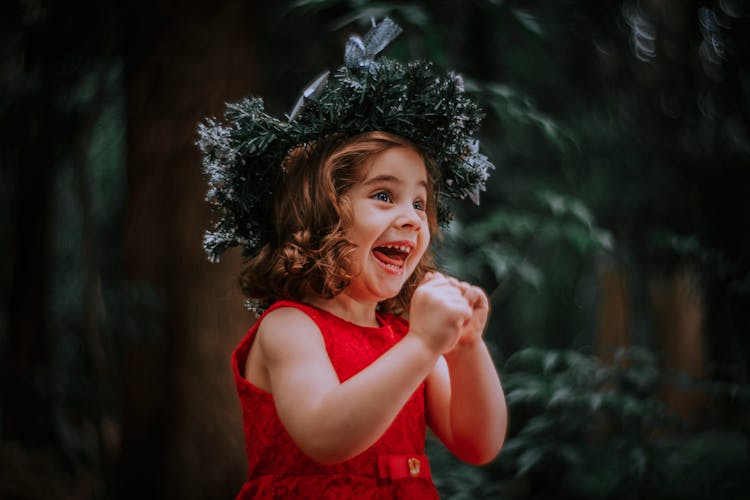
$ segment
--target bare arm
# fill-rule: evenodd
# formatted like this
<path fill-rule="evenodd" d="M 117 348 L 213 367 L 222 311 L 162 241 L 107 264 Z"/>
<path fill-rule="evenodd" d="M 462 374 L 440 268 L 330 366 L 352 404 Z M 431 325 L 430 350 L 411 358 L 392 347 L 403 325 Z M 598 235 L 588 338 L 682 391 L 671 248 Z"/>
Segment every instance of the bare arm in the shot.
<path fill-rule="evenodd" d="M 480 464 L 489 462 L 498 454 L 504 441 L 507 428 L 507 411 L 504 394 L 493 362 L 481 335 L 486 322 L 488 307 L 486 295 L 479 288 L 460 283 L 465 295 L 472 305 L 474 312 L 472 319 L 463 329 L 461 339 L 455 347 L 438 361 L 427 380 L 428 424 L 449 449 L 459 458 L 469 463 Z"/>

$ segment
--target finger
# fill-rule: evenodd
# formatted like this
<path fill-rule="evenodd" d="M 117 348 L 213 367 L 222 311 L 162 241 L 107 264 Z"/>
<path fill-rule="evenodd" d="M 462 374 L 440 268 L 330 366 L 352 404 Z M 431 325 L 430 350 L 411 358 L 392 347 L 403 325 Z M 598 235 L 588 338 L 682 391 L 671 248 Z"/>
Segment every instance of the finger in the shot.
<path fill-rule="evenodd" d="M 465 297 L 469 300 L 472 305 L 475 300 L 475 292 L 472 291 L 472 286 L 468 283 L 460 281 L 452 277 L 450 280 L 451 285 L 455 287 Z"/>
<path fill-rule="evenodd" d="M 475 303 L 475 307 L 483 308 L 489 310 L 489 299 L 487 295 L 483 289 L 476 286 L 472 287 L 477 295 L 477 300 Z"/>
<path fill-rule="evenodd" d="M 483 292 L 479 287 L 473 286 L 466 284 L 467 285 L 464 289 L 464 295 L 466 299 L 472 307 L 472 308 L 481 307 L 482 301 L 485 296 Z"/>
<path fill-rule="evenodd" d="M 442 290 L 446 298 L 450 297 L 456 303 L 467 307 L 470 309 L 474 308 L 470 302 L 464 294 L 462 290 L 451 284 L 446 284 Z"/>
<path fill-rule="evenodd" d="M 454 277 L 445 275 L 445 277 L 448 282 L 454 286 L 458 288 L 463 289 L 469 285 L 466 283 L 461 281 Z"/>
<path fill-rule="evenodd" d="M 456 286 L 457 282 L 457 280 L 451 276 L 440 273 L 435 273 L 439 279 L 443 282 L 452 286 Z"/>
<path fill-rule="evenodd" d="M 457 287 L 462 288 L 462 289 L 471 285 L 452 276 L 447 275 L 443 275 L 448 282 Z"/>
<path fill-rule="evenodd" d="M 469 284 L 465 282 L 459 282 L 457 285 L 460 290 L 461 290 L 463 295 L 467 297 L 467 298 L 472 295 L 472 286 Z"/>
<path fill-rule="evenodd" d="M 431 286 L 447 289 L 451 289 L 456 290 L 458 293 L 462 293 L 459 287 L 458 287 L 452 283 L 447 279 L 439 275 L 435 275 L 430 281 Z"/>
<path fill-rule="evenodd" d="M 442 275 L 438 272 L 434 271 L 430 271 L 425 274 L 420 283 L 420 285 L 432 282 L 437 282 L 442 281 Z"/>
<path fill-rule="evenodd" d="M 467 322 L 471 320 L 472 316 L 472 311 L 468 305 L 464 302 L 463 304 L 458 303 L 454 304 L 453 313 L 455 319 L 459 327 L 463 327 Z"/>
<path fill-rule="evenodd" d="M 460 296 L 460 299 L 458 298 L 453 302 L 457 316 L 461 317 L 464 320 L 470 320 L 473 315 L 473 309 L 471 305 L 463 296 Z"/>

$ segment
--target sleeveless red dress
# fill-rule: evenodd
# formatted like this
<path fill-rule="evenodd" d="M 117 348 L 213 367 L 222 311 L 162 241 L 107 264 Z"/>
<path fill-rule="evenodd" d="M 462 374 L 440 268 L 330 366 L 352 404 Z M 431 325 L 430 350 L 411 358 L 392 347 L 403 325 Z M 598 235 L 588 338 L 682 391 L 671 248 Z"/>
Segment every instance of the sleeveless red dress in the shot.
<path fill-rule="evenodd" d="M 258 326 L 268 312 L 281 307 L 294 307 L 308 315 L 320 329 L 328 354 L 340 380 L 344 381 L 368 366 L 402 338 L 408 332 L 408 321 L 390 314 L 377 315 L 380 327 L 365 327 L 353 324 L 328 312 L 305 304 L 288 301 L 280 301 L 273 304 L 250 330 L 232 354 L 233 372 L 242 408 L 248 463 L 248 478 L 238 494 L 237 499 L 435 499 L 439 496 L 431 478 L 428 461 L 424 454 L 425 428 L 424 383 L 418 388 L 381 438 L 367 450 L 347 461 L 330 466 L 320 465 L 304 454 L 289 436 L 278 417 L 271 394 L 252 385 L 243 376 L 244 366 Z"/>

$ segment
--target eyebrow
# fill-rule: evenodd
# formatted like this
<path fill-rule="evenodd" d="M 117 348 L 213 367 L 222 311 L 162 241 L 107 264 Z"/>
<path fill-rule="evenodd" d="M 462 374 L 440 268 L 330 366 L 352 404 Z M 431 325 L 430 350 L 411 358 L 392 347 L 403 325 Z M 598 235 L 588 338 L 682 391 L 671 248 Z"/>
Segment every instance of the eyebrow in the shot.
<path fill-rule="evenodd" d="M 395 176 L 391 175 L 383 174 L 365 180 L 363 184 L 366 186 L 383 182 L 386 183 L 401 182 L 401 179 Z M 421 180 L 418 184 L 426 189 L 428 188 L 426 180 Z"/>

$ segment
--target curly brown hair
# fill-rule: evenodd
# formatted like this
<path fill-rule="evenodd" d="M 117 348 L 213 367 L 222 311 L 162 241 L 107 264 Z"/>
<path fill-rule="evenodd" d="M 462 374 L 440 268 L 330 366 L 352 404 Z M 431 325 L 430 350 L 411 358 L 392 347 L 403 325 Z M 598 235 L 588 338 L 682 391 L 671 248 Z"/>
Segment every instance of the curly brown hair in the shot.
<path fill-rule="evenodd" d="M 282 174 L 274 189 L 273 212 L 275 231 L 272 239 L 254 256 L 248 259 L 239 279 L 240 288 L 247 297 L 266 307 L 278 299 L 300 300 L 312 293 L 324 298 L 331 298 L 342 292 L 349 284 L 352 277 L 350 273 L 351 256 L 356 247 L 346 236 L 345 232 L 353 218 L 346 193 L 364 176 L 364 169 L 375 156 L 395 147 L 409 147 L 422 156 L 430 176 L 429 160 L 409 141 L 393 134 L 375 131 L 349 138 L 333 137 L 323 141 L 298 147 L 288 155 L 282 166 Z M 398 295 L 380 304 L 382 310 L 398 314 L 408 311 L 412 293 L 427 271 L 433 270 L 433 257 L 429 247 Z M 428 183 L 427 214 L 431 236 L 437 235 L 436 179 L 432 178 Z"/>

